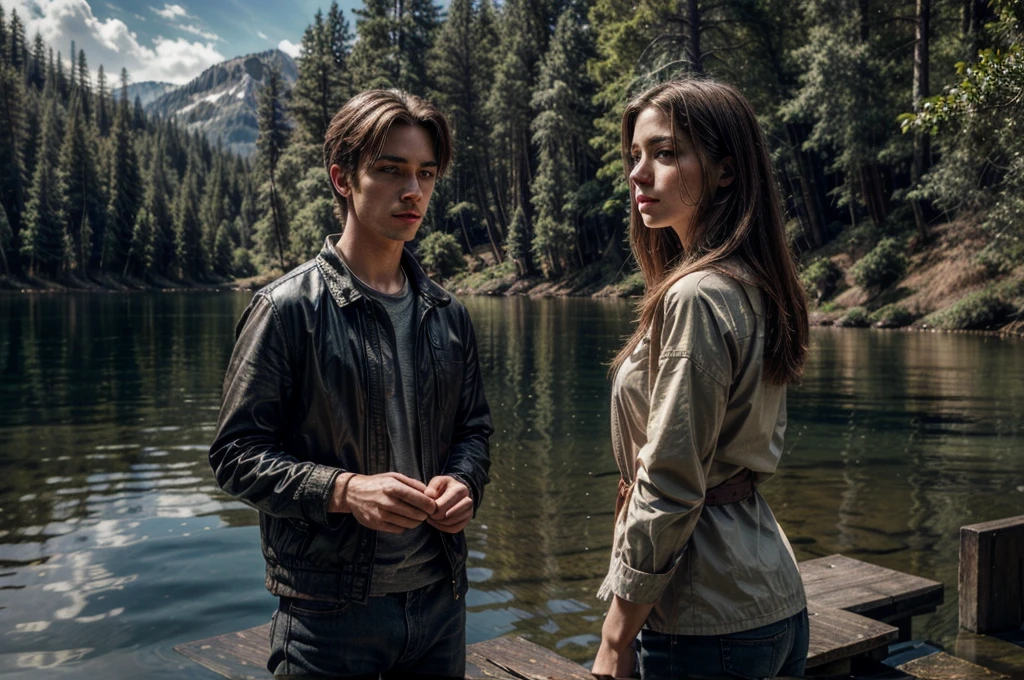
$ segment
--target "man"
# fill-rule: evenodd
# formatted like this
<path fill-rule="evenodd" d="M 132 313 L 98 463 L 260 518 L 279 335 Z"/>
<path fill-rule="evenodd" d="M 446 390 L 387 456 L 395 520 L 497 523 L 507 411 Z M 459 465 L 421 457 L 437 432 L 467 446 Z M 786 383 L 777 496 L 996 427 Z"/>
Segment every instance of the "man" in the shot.
<path fill-rule="evenodd" d="M 349 677 L 463 677 L 465 661 L 466 526 L 474 515 L 488 481 L 490 416 L 482 388 L 474 334 L 466 309 L 426 277 L 404 245 L 416 236 L 435 184 L 451 159 L 451 135 L 443 115 L 421 99 L 395 91 L 373 90 L 354 97 L 334 117 L 325 136 L 324 155 L 343 232 L 329 237 L 319 255 L 257 293 L 239 323 L 236 343 L 225 380 L 222 409 L 210 459 L 220 487 L 259 510 L 267 588 L 280 599 L 272 624 L 269 669 L 277 675 Z"/>

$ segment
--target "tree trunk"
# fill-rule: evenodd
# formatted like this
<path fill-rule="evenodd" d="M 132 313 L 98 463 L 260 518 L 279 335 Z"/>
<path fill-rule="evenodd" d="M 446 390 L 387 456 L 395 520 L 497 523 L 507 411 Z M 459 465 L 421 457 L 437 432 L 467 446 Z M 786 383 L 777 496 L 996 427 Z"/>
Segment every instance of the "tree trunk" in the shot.
<path fill-rule="evenodd" d="M 822 195 L 817 175 L 817 169 L 809 153 L 803 149 L 803 145 L 806 140 L 805 126 L 795 123 L 787 123 L 786 128 L 790 144 L 790 149 L 796 164 L 803 203 L 809 227 L 811 246 L 817 248 L 825 244 L 825 222 Z"/>
<path fill-rule="evenodd" d="M 492 215 L 487 203 L 483 188 L 481 186 L 480 175 L 478 171 L 472 183 L 481 210 L 484 216 L 484 222 L 488 238 L 492 253 L 495 259 L 495 264 L 499 264 L 503 262 L 504 258 L 499 244 Z"/>
<path fill-rule="evenodd" d="M 913 92 L 913 108 L 916 113 L 920 113 L 924 99 L 929 96 L 929 30 L 931 7 L 931 0 L 917 0 L 916 25 L 916 39 L 914 55 Z M 920 131 L 915 131 L 912 173 L 912 188 L 918 189 L 923 176 L 927 170 L 930 152 L 929 137 Z M 919 240 L 923 243 L 927 241 L 929 236 L 923 208 L 920 201 L 912 200 L 912 207 Z"/>
<path fill-rule="evenodd" d="M 271 203 L 272 214 L 274 222 L 276 238 L 279 252 L 279 260 L 282 271 L 285 269 L 283 254 L 283 237 L 276 202 L 276 187 L 274 175 L 274 169 L 272 166 L 269 173 L 270 177 L 271 193 L 270 197 Z"/>
<path fill-rule="evenodd" d="M 699 0 L 688 0 L 688 21 L 689 25 L 688 40 L 688 55 L 694 72 L 698 74 L 704 74 L 704 61 L 700 43 L 701 33 L 701 21 L 699 4 Z"/>

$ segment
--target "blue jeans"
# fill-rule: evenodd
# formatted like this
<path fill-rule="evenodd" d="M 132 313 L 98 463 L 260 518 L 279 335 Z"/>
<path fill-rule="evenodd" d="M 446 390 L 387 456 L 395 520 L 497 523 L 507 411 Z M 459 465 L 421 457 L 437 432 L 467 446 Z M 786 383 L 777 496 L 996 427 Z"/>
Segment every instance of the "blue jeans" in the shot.
<path fill-rule="evenodd" d="M 442 678 L 463 678 L 465 666 L 465 601 L 454 597 L 449 579 L 443 579 L 437 583 L 412 591 L 370 598 L 365 605 L 349 602 L 337 603 L 305 600 L 282 597 L 272 620 L 270 657 L 266 667 L 278 677 L 287 676 L 332 678 L 398 678 L 414 676 Z"/>
<path fill-rule="evenodd" d="M 673 635 L 644 630 L 640 634 L 640 667 L 642 680 L 652 680 L 688 678 L 695 680 L 730 679 L 740 678 L 750 680 L 780 676 L 804 676 L 809 640 L 808 615 L 806 609 L 791 617 L 756 629 L 722 635 L 702 636 Z"/>

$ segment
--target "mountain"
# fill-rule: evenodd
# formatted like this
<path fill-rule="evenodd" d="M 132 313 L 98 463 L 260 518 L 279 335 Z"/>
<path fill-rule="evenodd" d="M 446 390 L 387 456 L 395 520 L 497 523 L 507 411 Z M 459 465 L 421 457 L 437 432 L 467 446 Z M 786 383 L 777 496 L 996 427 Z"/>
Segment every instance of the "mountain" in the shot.
<path fill-rule="evenodd" d="M 284 52 L 275 49 L 232 59 L 211 67 L 187 84 L 162 95 L 144 106 L 147 112 L 165 118 L 174 117 L 191 131 L 201 131 L 213 142 L 221 141 L 226 148 L 243 155 L 254 153 L 258 130 L 257 117 L 257 97 L 267 79 L 270 67 L 275 66 L 279 69 L 286 91 L 293 86 L 297 78 L 297 67 L 293 59 Z"/>
<path fill-rule="evenodd" d="M 129 103 L 134 103 L 137 96 L 144 107 L 158 98 L 167 93 L 178 88 L 180 86 L 170 83 L 151 81 L 145 81 L 138 83 L 133 83 L 128 86 L 128 97 Z M 112 93 L 114 99 L 119 99 L 121 90 L 118 86 Z"/>

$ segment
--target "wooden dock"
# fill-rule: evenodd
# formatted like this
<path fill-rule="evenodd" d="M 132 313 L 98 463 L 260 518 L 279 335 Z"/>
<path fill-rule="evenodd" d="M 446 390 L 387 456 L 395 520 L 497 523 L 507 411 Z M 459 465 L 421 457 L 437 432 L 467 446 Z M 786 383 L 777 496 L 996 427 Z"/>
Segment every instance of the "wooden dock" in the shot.
<path fill-rule="evenodd" d="M 887 656 L 890 644 L 911 638 L 911 617 L 935 611 L 944 598 L 942 583 L 877 566 L 838 554 L 799 563 L 808 599 L 810 642 L 807 670 L 808 676 L 848 677 L 867 668 L 879 669 L 879 661 Z M 961 626 L 966 612 L 975 612 L 970 625 L 1021 626 L 1023 607 L 1021 556 L 1024 552 L 1024 516 L 994 523 L 965 527 L 962 533 L 960 591 Z M 955 656 L 939 651 L 905 662 L 885 676 L 888 680 L 1000 680 L 1024 676 L 1024 647 L 997 638 L 964 631 L 956 642 Z M 467 646 L 467 680 L 592 680 L 593 676 L 583 667 L 522 637 L 506 636 Z M 264 664 L 269 652 L 269 624 L 184 644 L 173 649 L 222 676 L 239 680 L 267 680 L 271 677 Z M 992 602 L 993 592 L 1000 601 Z"/>

